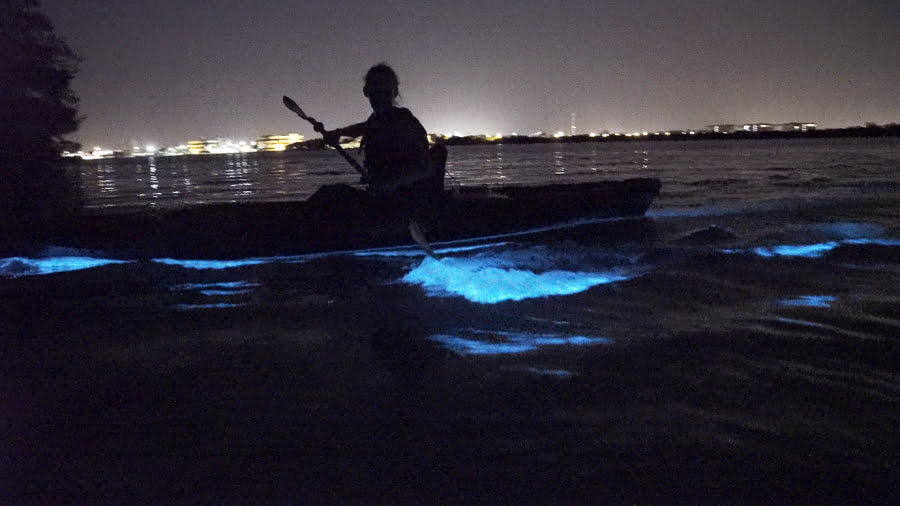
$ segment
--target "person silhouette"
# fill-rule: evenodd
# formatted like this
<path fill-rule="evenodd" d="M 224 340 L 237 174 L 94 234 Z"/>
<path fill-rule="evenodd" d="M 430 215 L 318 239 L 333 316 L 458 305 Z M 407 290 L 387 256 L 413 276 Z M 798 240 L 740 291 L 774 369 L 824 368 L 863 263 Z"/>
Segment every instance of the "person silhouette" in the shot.
<path fill-rule="evenodd" d="M 439 144 L 429 147 L 426 130 L 415 116 L 407 109 L 397 105 L 399 94 L 399 80 L 393 69 L 385 63 L 379 63 L 370 68 L 365 77 L 363 93 L 368 99 L 373 111 L 366 121 L 324 132 L 323 136 L 327 144 L 336 145 L 342 137 L 362 137 L 361 144 L 365 159 L 364 164 L 367 174 L 363 179 L 375 193 L 388 192 L 412 193 L 417 195 L 439 193 L 443 188 L 447 151 L 445 146 Z"/>

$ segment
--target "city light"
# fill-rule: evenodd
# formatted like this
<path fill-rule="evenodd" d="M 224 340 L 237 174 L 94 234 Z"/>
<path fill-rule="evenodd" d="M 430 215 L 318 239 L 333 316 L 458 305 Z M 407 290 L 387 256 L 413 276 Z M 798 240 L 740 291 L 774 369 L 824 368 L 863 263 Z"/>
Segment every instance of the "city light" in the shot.
<path fill-rule="evenodd" d="M 215 138 L 194 140 L 171 147 L 158 147 L 154 144 L 146 144 L 143 148 L 133 145 L 130 150 L 114 150 L 95 146 L 91 151 L 63 152 L 62 157 L 79 157 L 86 160 L 109 158 L 194 155 L 211 154 L 210 155 L 262 152 L 281 152 L 296 148 L 304 141 L 304 136 L 296 133 L 262 135 L 254 141 Z M 550 134 L 545 131 L 537 131 L 524 136 L 543 139 L 593 139 L 597 138 L 614 140 L 618 138 L 635 139 L 670 137 L 674 135 L 693 136 L 708 134 L 725 135 L 737 132 L 751 134 L 770 132 L 781 132 L 804 133 L 816 131 L 817 124 L 808 122 L 793 122 L 784 124 L 764 123 L 717 124 L 698 129 L 667 131 L 635 131 L 627 132 L 591 131 L 585 134 L 577 134 L 560 130 Z M 491 134 L 464 134 L 458 131 L 437 136 L 446 140 L 457 138 L 474 139 L 476 143 L 480 141 L 501 143 L 512 137 L 511 142 L 516 142 L 520 134 L 513 132 L 508 135 L 498 132 Z M 344 139 L 342 146 L 346 148 L 354 148 L 359 146 L 359 139 Z M 428 142 L 433 143 L 433 134 L 428 134 Z"/>

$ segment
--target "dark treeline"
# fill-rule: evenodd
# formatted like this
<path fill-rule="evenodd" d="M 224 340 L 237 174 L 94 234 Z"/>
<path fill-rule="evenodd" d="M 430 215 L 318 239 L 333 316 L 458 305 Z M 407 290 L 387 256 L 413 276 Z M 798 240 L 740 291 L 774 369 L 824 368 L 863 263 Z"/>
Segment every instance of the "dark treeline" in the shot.
<path fill-rule="evenodd" d="M 37 0 L 3 0 L 0 4 L 0 122 L 0 244 L 12 241 L 39 239 L 55 228 L 62 226 L 76 216 L 81 204 L 77 175 L 69 173 L 60 160 L 62 150 L 75 149 L 77 145 L 62 137 L 77 130 L 80 120 L 77 111 L 78 100 L 69 87 L 77 71 L 78 57 L 65 42 L 54 33 L 49 18 L 41 12 Z"/>

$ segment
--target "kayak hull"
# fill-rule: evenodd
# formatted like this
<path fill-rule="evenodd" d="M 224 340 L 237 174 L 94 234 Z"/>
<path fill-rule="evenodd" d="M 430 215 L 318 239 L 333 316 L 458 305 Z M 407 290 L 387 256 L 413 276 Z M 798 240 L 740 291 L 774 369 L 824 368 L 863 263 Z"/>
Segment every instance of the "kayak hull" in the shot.
<path fill-rule="evenodd" d="M 414 209 L 398 208 L 388 199 L 345 185 L 326 186 L 306 201 L 286 202 L 214 204 L 167 210 L 85 214 L 58 239 L 57 243 L 67 246 L 117 251 L 121 254 L 140 257 L 165 256 L 184 258 L 216 258 L 309 253 L 408 245 L 413 243 L 409 230 L 409 220 L 414 218 L 430 242 L 441 242 L 520 232 L 585 219 L 642 217 L 659 192 L 661 183 L 655 178 L 636 178 L 618 181 L 526 187 L 466 188 L 445 191 L 443 195 Z"/>

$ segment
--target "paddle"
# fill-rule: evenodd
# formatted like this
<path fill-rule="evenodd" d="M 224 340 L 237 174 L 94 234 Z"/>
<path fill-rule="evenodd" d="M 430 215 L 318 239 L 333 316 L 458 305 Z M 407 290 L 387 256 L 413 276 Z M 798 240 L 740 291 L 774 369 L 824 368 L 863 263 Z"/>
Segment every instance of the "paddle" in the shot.
<path fill-rule="evenodd" d="M 295 113 L 301 118 L 309 122 L 313 125 L 315 131 L 324 135 L 325 132 L 324 125 L 306 114 L 295 101 L 286 96 L 283 96 L 283 104 L 290 110 Z M 411 219 L 409 225 L 409 230 L 413 239 L 425 252 L 429 256 L 437 260 L 438 258 L 430 246 L 421 229 L 416 221 Z M 367 173 L 365 169 L 338 144 L 332 145 L 363 177 L 367 177 Z"/>
<path fill-rule="evenodd" d="M 315 131 L 324 135 L 325 131 L 323 124 L 311 117 L 306 115 L 297 103 L 287 96 L 283 96 L 283 103 L 288 109 L 295 113 L 301 118 L 309 122 L 313 125 Z M 364 177 L 368 176 L 366 170 L 350 155 L 337 143 L 332 146 L 353 166 L 353 168 Z"/>
<path fill-rule="evenodd" d="M 423 249 L 427 256 L 429 256 L 436 260 L 440 259 L 433 250 L 424 235 L 424 234 L 416 221 L 410 218 L 409 228 L 410 234 L 414 241 Z"/>

